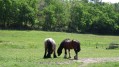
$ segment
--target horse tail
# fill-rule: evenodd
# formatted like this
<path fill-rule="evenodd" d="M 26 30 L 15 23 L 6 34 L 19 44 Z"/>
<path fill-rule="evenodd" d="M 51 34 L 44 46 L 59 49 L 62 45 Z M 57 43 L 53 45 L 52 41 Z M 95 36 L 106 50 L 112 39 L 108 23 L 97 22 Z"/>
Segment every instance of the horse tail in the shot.
<path fill-rule="evenodd" d="M 78 41 L 77 47 L 77 51 L 78 53 L 81 49 L 80 44 Z"/>
<path fill-rule="evenodd" d="M 47 41 L 48 52 L 51 54 L 52 54 L 53 50 L 52 46 L 53 48 L 53 46 L 50 40 Z"/>

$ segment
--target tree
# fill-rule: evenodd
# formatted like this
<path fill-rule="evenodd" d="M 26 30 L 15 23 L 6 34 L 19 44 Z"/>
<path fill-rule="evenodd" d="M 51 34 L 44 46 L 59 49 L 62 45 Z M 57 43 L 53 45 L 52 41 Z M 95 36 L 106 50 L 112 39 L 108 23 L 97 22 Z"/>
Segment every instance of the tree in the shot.
<path fill-rule="evenodd" d="M 10 28 L 8 27 L 14 28 L 15 26 L 15 28 L 19 27 L 22 28 L 22 26 L 27 25 L 27 26 L 30 25 L 32 26 L 35 22 L 36 14 L 37 16 L 36 11 L 37 11 L 36 4 L 37 0 L 29 0 L 31 1 L 27 0 L 0 0 L 0 6 L 1 10 L 0 15 L 0 19 L 1 23 L 0 21 L 1 26 L 3 26 L 3 28 Z"/>
<path fill-rule="evenodd" d="M 67 5 L 61 1 L 57 0 L 53 0 L 49 2 L 51 3 L 49 4 L 45 7 L 44 6 L 43 14 L 44 12 L 44 17 L 45 21 L 43 25 L 43 29 L 46 30 L 60 31 L 66 30 L 66 27 L 68 21 L 69 21 L 68 17 L 69 19 L 67 12 L 68 14 L 67 9 L 67 8 L 63 6 Z"/>
<path fill-rule="evenodd" d="M 69 31 L 72 32 L 84 32 L 85 31 L 87 26 L 88 26 L 89 22 L 90 19 L 87 19 L 91 16 L 90 15 L 87 11 L 87 6 L 88 8 L 87 3 L 74 2 L 73 4 L 72 2 L 71 10 L 70 14 L 71 12 L 71 22 L 69 24 Z M 85 3 L 85 7 L 84 5 Z M 86 19 L 85 20 L 85 18 L 86 18 Z"/>

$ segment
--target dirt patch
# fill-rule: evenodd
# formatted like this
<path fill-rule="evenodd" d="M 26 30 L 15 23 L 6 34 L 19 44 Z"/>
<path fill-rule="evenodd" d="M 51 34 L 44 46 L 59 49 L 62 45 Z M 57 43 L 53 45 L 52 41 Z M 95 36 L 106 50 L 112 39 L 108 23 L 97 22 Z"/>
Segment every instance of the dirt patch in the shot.
<path fill-rule="evenodd" d="M 82 64 L 78 67 L 84 67 L 89 64 L 94 63 L 109 62 L 118 62 L 119 61 L 119 57 L 114 57 L 110 58 L 83 58 L 78 60 L 77 62 L 82 62 Z"/>
<path fill-rule="evenodd" d="M 65 64 L 71 64 L 76 62 L 69 60 L 67 61 L 62 61 L 58 62 L 60 61 L 54 62 L 49 61 L 51 62 L 39 62 L 39 64 L 56 64 L 60 65 Z"/>
<path fill-rule="evenodd" d="M 60 65 L 65 64 L 72 64 L 76 62 L 78 63 L 82 63 L 78 66 L 80 67 L 84 67 L 88 65 L 89 64 L 93 63 L 97 63 L 110 62 L 118 62 L 119 61 L 119 57 L 110 57 L 112 58 L 107 57 L 105 58 L 79 58 L 78 60 L 70 59 L 66 61 L 62 61 L 58 62 L 60 61 L 54 62 L 49 61 L 47 62 L 39 62 L 39 64 L 56 64 Z"/>

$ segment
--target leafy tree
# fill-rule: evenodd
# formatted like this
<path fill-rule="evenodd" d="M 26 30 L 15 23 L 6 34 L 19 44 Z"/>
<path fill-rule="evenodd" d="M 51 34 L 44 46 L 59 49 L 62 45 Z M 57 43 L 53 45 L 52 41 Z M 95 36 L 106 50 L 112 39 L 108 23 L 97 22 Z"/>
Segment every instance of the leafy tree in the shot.
<path fill-rule="evenodd" d="M 45 30 L 49 30 L 60 31 L 58 30 L 62 31 L 67 29 L 65 28 L 67 24 L 68 20 L 68 13 L 67 15 L 68 11 L 67 13 L 67 8 L 63 6 L 66 5 L 66 4 L 61 1 L 57 0 L 52 0 L 49 5 L 46 6 L 43 11 L 44 12 L 45 20 L 44 24 L 43 25 L 43 29 Z"/>
<path fill-rule="evenodd" d="M 7 27 L 9 21 L 11 21 L 10 18 L 11 7 L 12 5 L 11 0 L 2 0 L 1 2 L 0 0 L 1 6 L 0 4 L 1 12 L 1 22 L 3 25 L 3 27 Z"/>
<path fill-rule="evenodd" d="M 99 3 L 103 1 L 101 0 L 94 0 L 95 3 L 89 3 L 88 0 L 51 0 L 0 0 L 0 28 L 5 28 L 10 29 L 8 28 L 19 29 L 29 28 L 33 29 L 35 28 L 44 30 L 53 31 L 64 31 L 75 32 L 80 33 L 78 32 L 88 33 L 86 32 L 93 33 L 99 33 L 103 34 L 108 33 L 112 34 L 114 33 L 118 34 L 119 32 L 119 10 L 118 5 L 119 7 L 119 3 L 112 4 L 104 3 Z"/>
<path fill-rule="evenodd" d="M 81 24 L 82 25 L 80 21 L 81 21 L 82 16 L 83 12 L 82 7 L 83 5 L 82 4 L 78 2 L 78 3 L 75 2 L 70 4 L 72 5 L 71 8 L 71 13 L 70 11 L 71 15 L 71 22 L 69 24 L 69 31 L 72 32 L 80 32 L 81 29 L 80 28 Z M 74 5 L 74 3 L 75 3 L 75 4 Z"/>

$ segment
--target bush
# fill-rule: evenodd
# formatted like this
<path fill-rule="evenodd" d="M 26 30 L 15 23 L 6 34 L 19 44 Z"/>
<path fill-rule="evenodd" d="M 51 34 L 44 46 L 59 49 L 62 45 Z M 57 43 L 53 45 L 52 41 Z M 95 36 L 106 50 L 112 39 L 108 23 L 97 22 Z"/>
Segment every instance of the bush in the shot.
<path fill-rule="evenodd" d="M 105 49 L 112 49 L 119 48 L 119 44 L 117 43 L 110 43 L 109 47 Z"/>

